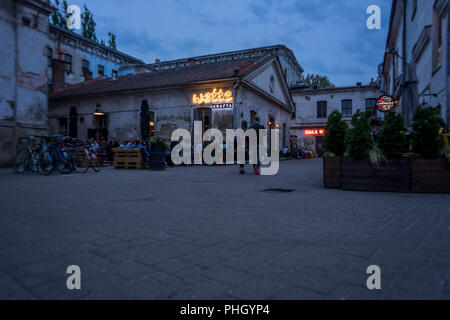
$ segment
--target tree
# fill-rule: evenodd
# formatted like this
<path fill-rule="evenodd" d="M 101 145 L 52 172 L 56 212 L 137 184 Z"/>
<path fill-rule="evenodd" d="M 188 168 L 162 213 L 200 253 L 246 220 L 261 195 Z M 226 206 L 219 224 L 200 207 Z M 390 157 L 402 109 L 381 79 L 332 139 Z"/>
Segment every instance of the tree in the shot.
<path fill-rule="evenodd" d="M 334 87 L 334 84 L 329 80 L 327 76 L 323 76 L 318 74 L 307 74 L 307 76 L 302 76 L 302 79 L 305 83 L 306 84 L 310 86 L 315 87 L 317 86 L 319 89 L 332 88 Z"/>
<path fill-rule="evenodd" d="M 402 115 L 394 111 L 391 111 L 386 114 L 381 130 L 377 136 L 377 142 L 379 146 L 387 158 L 397 158 L 402 157 L 403 153 L 407 152 L 407 142 L 404 133 L 406 131 L 404 123 L 404 119 Z"/>
<path fill-rule="evenodd" d="M 113 49 L 116 50 L 117 50 L 116 37 L 116 35 L 110 32 L 108 32 L 108 38 L 109 36 L 108 42 L 108 46 Z"/>
<path fill-rule="evenodd" d="M 352 127 L 348 132 L 346 136 L 346 153 L 350 156 L 358 158 L 363 158 L 367 156 L 373 145 L 372 141 L 371 132 L 369 121 L 372 115 L 372 111 L 367 111 L 363 113 L 359 111 L 353 115 L 351 123 Z"/>
<path fill-rule="evenodd" d="M 96 23 L 94 20 L 92 12 L 88 9 L 86 5 L 84 5 L 84 11 L 81 16 L 82 20 L 82 35 L 87 38 L 94 41 L 99 41 L 97 40 L 96 31 Z"/>
<path fill-rule="evenodd" d="M 348 126 L 346 122 L 342 119 L 342 115 L 339 111 L 335 110 L 330 114 L 328 118 L 328 122 L 326 128 L 326 132 L 322 146 L 325 151 L 332 154 L 336 156 L 342 156 L 345 151 L 345 137 Z"/>
<path fill-rule="evenodd" d="M 52 13 L 51 18 L 51 23 L 62 28 L 67 29 L 68 29 L 67 24 L 67 19 L 70 15 L 71 14 L 67 14 L 67 11 L 68 5 L 66 0 L 64 0 L 61 4 L 59 0 L 54 0 L 54 3 L 51 4 L 57 9 Z"/>
<path fill-rule="evenodd" d="M 444 126 L 444 122 L 441 117 L 438 116 L 432 107 L 421 105 L 416 110 L 414 114 L 412 131 L 411 135 L 412 151 L 426 157 L 430 158 L 437 157 L 444 144 L 443 137 L 441 131 Z"/>

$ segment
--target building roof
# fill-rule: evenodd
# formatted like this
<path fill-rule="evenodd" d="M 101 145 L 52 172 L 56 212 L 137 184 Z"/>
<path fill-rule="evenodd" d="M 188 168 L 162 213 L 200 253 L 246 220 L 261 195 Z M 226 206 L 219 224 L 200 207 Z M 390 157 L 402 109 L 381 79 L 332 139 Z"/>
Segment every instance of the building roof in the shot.
<path fill-rule="evenodd" d="M 377 84 L 368 84 L 370 85 L 353 86 L 337 87 L 318 89 L 313 89 L 309 87 L 305 88 L 306 87 L 295 87 L 291 88 L 291 93 L 294 94 L 316 94 L 330 92 L 356 91 L 361 90 L 379 90 L 380 86 Z"/>
<path fill-rule="evenodd" d="M 264 56 L 268 54 L 276 54 L 281 52 L 285 53 L 287 58 L 291 61 L 300 74 L 304 71 L 298 62 L 292 50 L 284 45 L 280 44 L 276 45 L 254 48 L 234 51 L 198 56 L 165 61 L 158 61 L 148 65 L 151 69 L 156 70 L 184 67 L 188 66 L 190 60 L 195 60 L 196 64 L 212 63 L 234 59 L 251 58 Z"/>
<path fill-rule="evenodd" d="M 263 57 L 238 59 L 207 64 L 197 65 L 183 68 L 162 70 L 124 76 L 114 79 L 104 77 L 84 82 L 68 87 L 50 95 L 50 99 L 55 99 L 102 94 L 112 94 L 120 92 L 171 87 L 209 81 L 220 80 L 228 80 L 239 79 L 247 75 L 270 60 L 275 58 L 272 56 L 267 56 Z"/>

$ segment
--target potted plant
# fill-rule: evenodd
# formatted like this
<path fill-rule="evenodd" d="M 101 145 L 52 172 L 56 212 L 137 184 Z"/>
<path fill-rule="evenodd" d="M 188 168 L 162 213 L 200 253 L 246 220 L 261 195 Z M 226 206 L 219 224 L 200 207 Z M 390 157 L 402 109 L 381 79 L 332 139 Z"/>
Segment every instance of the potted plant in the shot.
<path fill-rule="evenodd" d="M 394 112 L 386 116 L 386 120 L 382 123 L 380 131 L 377 136 L 372 135 L 371 122 L 372 115 L 371 112 L 357 112 L 352 119 L 352 127 L 349 131 L 346 137 L 346 151 L 342 166 L 342 186 L 344 190 L 371 191 L 409 192 L 409 162 L 401 158 L 391 158 L 396 151 L 389 147 L 386 153 L 383 148 L 393 140 L 398 139 L 404 142 L 404 132 L 403 119 Z M 403 143 L 396 141 L 395 145 Z"/>
<path fill-rule="evenodd" d="M 405 122 L 403 116 L 392 109 L 386 115 L 381 127 L 381 129 L 376 138 L 375 146 L 369 153 L 369 158 L 371 158 L 371 162 L 373 165 L 373 153 L 376 148 L 379 148 L 385 159 L 381 163 L 378 174 L 383 177 L 383 191 L 406 192 L 410 192 L 410 160 L 406 155 L 408 150 L 408 146 L 406 136 Z"/>
<path fill-rule="evenodd" d="M 413 119 L 413 125 L 411 135 L 411 142 L 413 155 L 411 159 L 411 188 L 413 192 L 450 192 L 450 168 L 448 160 L 441 154 L 444 147 L 443 133 L 444 122 L 436 113 L 433 108 L 425 105 L 421 105 L 416 109 Z"/>
<path fill-rule="evenodd" d="M 325 152 L 323 163 L 324 185 L 325 188 L 341 188 L 341 180 L 342 158 L 345 151 L 345 137 L 348 126 L 346 122 L 342 118 L 342 114 L 336 110 L 329 115 L 325 135 L 322 146 Z"/>
<path fill-rule="evenodd" d="M 149 141 L 150 150 L 149 165 L 149 169 L 152 170 L 165 170 L 165 166 L 166 162 L 167 152 L 169 145 L 168 143 L 160 138 L 156 138 Z"/>

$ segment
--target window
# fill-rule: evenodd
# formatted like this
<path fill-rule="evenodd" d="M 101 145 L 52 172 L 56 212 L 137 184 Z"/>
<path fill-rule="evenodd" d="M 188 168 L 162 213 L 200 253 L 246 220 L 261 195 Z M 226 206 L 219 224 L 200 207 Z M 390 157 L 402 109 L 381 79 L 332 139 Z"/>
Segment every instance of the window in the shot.
<path fill-rule="evenodd" d="M 104 76 L 104 66 L 102 65 L 98 65 L 98 77 L 100 77 Z"/>
<path fill-rule="evenodd" d="M 342 113 L 343 117 L 351 117 L 352 115 L 352 100 L 342 100 Z"/>
<path fill-rule="evenodd" d="M 376 104 L 377 106 L 377 99 L 366 99 L 366 111 L 370 111 L 373 113 L 371 114 L 376 114 L 377 109 Z"/>
<path fill-rule="evenodd" d="M 48 47 L 47 48 L 47 57 L 48 67 L 51 68 L 52 68 L 53 62 L 53 52 L 52 48 Z"/>
<path fill-rule="evenodd" d="M 63 54 L 63 61 L 66 62 L 66 72 L 67 74 L 72 73 L 72 56 L 68 54 Z"/>
<path fill-rule="evenodd" d="M 325 101 L 321 101 L 317 102 L 317 117 L 318 119 L 323 118 L 327 118 L 327 102 Z"/>
<path fill-rule="evenodd" d="M 417 10 L 418 2 L 417 0 L 413 0 L 412 13 L 411 20 L 414 20 Z"/>
<path fill-rule="evenodd" d="M 82 63 L 82 75 L 86 77 L 88 76 L 90 72 L 89 70 L 90 64 L 88 60 L 84 60 L 83 58 Z"/>
<path fill-rule="evenodd" d="M 149 111 L 150 116 L 150 120 L 149 124 L 150 136 L 149 134 L 150 139 L 154 139 L 155 137 L 155 112 L 151 111 Z"/>
<path fill-rule="evenodd" d="M 112 78 L 117 79 L 118 77 L 118 71 L 116 70 L 112 70 Z"/>
<path fill-rule="evenodd" d="M 433 72 L 437 71 L 442 65 L 443 41 L 444 28 L 443 19 L 443 9 L 438 6 L 434 8 L 433 17 L 433 31 L 432 35 L 433 43 Z"/>
<path fill-rule="evenodd" d="M 255 119 L 257 114 L 256 111 L 252 111 L 254 110 L 250 111 L 250 124 L 252 127 L 255 123 Z"/>
<path fill-rule="evenodd" d="M 58 132 L 59 135 L 63 135 L 63 136 L 67 135 L 68 123 L 68 119 L 66 118 L 58 118 L 59 125 Z"/>

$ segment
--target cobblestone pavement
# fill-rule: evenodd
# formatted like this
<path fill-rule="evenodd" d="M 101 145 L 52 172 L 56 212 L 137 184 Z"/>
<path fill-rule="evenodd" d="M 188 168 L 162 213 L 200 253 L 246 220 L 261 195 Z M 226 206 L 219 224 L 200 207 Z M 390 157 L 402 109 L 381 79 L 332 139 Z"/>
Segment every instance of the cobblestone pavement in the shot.
<path fill-rule="evenodd" d="M 271 177 L 239 176 L 237 167 L 178 167 L 161 172 L 141 171 L 119 171 L 107 168 L 98 174 L 91 172 L 84 175 L 16 176 L 8 169 L 0 169 L 0 299 L 307 299 L 450 299 L 450 195 L 430 194 L 365 193 L 323 189 L 321 183 L 321 160 L 282 162 L 279 175 Z M 367 267 L 374 264 L 381 267 L 381 291 L 371 291 L 366 288 Z M 70 292 L 66 286 L 68 265 L 80 265 L 82 290 Z M 290 192 L 263 191 L 276 188 L 294 189 Z"/>

